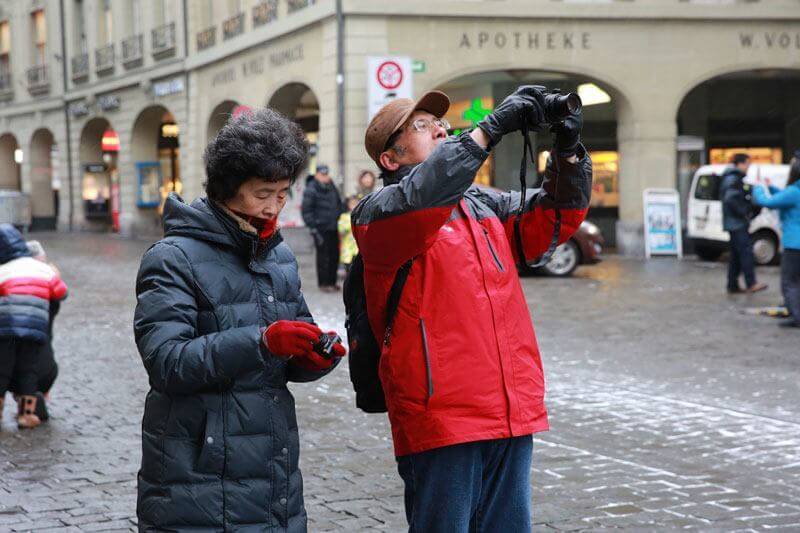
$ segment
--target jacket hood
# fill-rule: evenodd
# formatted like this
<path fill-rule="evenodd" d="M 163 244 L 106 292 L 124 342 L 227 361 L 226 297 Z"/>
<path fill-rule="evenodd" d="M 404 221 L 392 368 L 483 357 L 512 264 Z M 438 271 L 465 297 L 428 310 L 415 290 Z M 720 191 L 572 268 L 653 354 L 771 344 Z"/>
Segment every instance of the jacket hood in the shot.
<path fill-rule="evenodd" d="M 21 257 L 30 257 L 31 255 L 25 242 L 20 232 L 11 224 L 4 223 L 0 225 L 0 265 Z"/>

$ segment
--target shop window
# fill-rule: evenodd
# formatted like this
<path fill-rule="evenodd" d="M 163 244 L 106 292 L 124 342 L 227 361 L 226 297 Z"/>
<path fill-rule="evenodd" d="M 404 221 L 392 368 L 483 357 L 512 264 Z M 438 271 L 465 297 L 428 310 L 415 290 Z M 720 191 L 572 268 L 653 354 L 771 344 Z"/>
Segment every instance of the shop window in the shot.
<path fill-rule="evenodd" d="M 593 184 L 590 203 L 590 207 L 608 207 L 615 208 L 619 207 L 619 174 L 618 151 L 590 151 L 589 154 L 592 160 L 593 176 Z M 540 174 L 544 172 L 549 152 L 543 151 L 538 154 L 537 168 Z"/>
<path fill-rule="evenodd" d="M 87 219 L 107 219 L 110 215 L 111 183 L 111 178 L 108 166 L 102 163 L 85 164 L 82 182 L 82 197 L 84 204 L 84 211 Z"/>
<path fill-rule="evenodd" d="M 458 135 L 467 129 L 473 128 L 486 116 L 491 113 L 494 107 L 494 100 L 490 97 L 482 97 L 458 101 L 452 103 L 445 117 L 450 124 L 452 129 L 448 132 L 452 135 Z M 492 153 L 480 168 L 476 174 L 474 183 L 478 185 L 493 186 L 494 182 L 493 178 L 494 174 L 494 154 Z"/>
<path fill-rule="evenodd" d="M 770 164 L 781 164 L 783 161 L 783 151 L 781 148 L 761 147 L 735 147 L 733 148 L 711 148 L 709 151 L 709 160 L 711 164 L 729 164 L 733 155 L 739 153 L 743 153 L 749 155 L 753 163 Z"/>

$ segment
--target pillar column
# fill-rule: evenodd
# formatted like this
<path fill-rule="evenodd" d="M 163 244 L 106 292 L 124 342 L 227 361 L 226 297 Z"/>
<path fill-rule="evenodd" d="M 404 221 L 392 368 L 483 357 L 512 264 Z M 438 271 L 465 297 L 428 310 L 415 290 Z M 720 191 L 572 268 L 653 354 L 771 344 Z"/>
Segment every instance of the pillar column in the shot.
<path fill-rule="evenodd" d="M 677 125 L 673 111 L 659 112 L 647 103 L 620 110 L 618 128 L 619 172 L 620 194 L 619 218 L 616 228 L 617 250 L 624 255 L 644 256 L 643 216 L 643 191 L 647 188 L 675 188 Z"/>

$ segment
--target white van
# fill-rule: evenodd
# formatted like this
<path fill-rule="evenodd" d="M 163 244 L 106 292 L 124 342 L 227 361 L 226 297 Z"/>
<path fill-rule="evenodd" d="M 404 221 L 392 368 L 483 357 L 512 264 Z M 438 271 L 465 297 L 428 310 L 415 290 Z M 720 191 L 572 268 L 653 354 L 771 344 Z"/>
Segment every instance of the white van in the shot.
<path fill-rule="evenodd" d="M 687 216 L 687 234 L 698 256 L 706 260 L 715 260 L 728 248 L 729 234 L 723 230 L 722 219 L 722 206 L 719 195 L 722 176 L 729 165 L 704 165 L 695 172 L 689 193 Z M 753 249 L 756 263 L 760 265 L 775 264 L 779 258 L 781 232 L 778 213 L 772 210 L 763 209 L 751 222 L 749 230 L 753 240 Z M 761 164 L 750 164 L 745 183 L 753 185 L 766 178 L 775 187 L 784 188 L 788 179 L 789 165 Z"/>

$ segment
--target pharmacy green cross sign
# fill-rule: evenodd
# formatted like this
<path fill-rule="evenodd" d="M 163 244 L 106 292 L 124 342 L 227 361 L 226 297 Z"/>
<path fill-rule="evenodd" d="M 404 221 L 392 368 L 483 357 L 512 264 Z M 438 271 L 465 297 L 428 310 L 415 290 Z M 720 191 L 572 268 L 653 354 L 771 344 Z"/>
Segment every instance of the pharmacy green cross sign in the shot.
<path fill-rule="evenodd" d="M 490 114 L 492 110 L 483 108 L 482 103 L 480 98 L 476 98 L 472 100 L 471 105 L 462 114 L 462 118 L 467 121 L 471 122 L 473 126 L 475 126 L 488 115 Z"/>

